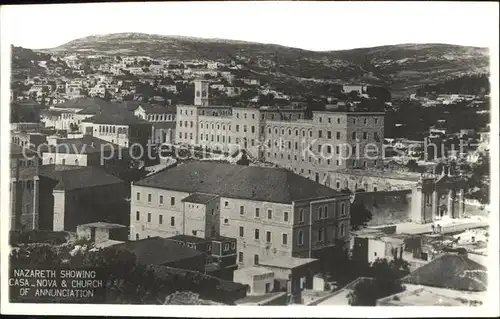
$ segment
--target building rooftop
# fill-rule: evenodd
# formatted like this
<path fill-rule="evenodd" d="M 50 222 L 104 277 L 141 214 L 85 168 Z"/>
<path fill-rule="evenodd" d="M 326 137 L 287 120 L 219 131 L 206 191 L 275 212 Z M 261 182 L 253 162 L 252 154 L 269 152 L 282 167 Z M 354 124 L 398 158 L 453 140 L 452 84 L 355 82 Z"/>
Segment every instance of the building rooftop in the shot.
<path fill-rule="evenodd" d="M 97 124 L 120 125 L 146 124 L 151 124 L 147 121 L 139 118 L 135 116 L 131 113 L 124 111 L 112 113 L 103 113 L 86 119 L 81 122 L 88 122 Z"/>
<path fill-rule="evenodd" d="M 212 240 L 210 239 L 200 238 L 200 237 L 189 235 L 179 234 L 181 235 L 177 235 L 170 237 L 165 238 L 165 239 L 179 241 L 193 243 L 204 243 L 209 242 Z"/>
<path fill-rule="evenodd" d="M 420 179 L 421 175 L 420 173 L 409 172 L 405 172 L 396 170 L 389 170 L 373 169 L 367 168 L 369 169 L 339 169 L 331 172 L 338 173 L 354 175 L 376 177 L 392 179 L 398 179 L 412 181 L 416 182 Z"/>
<path fill-rule="evenodd" d="M 299 267 L 308 264 L 318 261 L 318 259 L 310 258 L 287 257 L 281 257 L 277 258 L 265 261 L 259 262 L 260 265 L 265 266 L 276 267 L 290 269 Z"/>
<path fill-rule="evenodd" d="M 434 287 L 465 291 L 485 291 L 487 287 L 487 274 L 486 267 L 478 263 L 473 261 L 466 256 L 454 254 L 444 254 L 416 270 L 403 278 L 403 282 L 416 285 L 422 285 Z"/>
<path fill-rule="evenodd" d="M 253 295 L 245 296 L 247 297 L 234 301 L 238 305 L 265 305 L 272 301 L 281 297 L 287 293 L 285 292 L 281 292 L 277 291 L 279 292 L 273 292 L 261 295 Z M 285 303 L 286 299 L 284 299 L 281 305 L 285 305 Z"/>
<path fill-rule="evenodd" d="M 132 241 L 122 244 L 114 245 L 113 248 L 119 250 L 126 250 L 135 254 L 137 259 L 137 262 L 143 265 L 162 265 L 173 262 L 179 261 L 184 259 L 203 255 L 190 247 L 183 246 L 161 237 L 152 237 L 140 240 Z"/>
<path fill-rule="evenodd" d="M 57 139 L 57 145 L 45 145 L 46 149 L 42 150 L 51 153 L 83 154 L 98 153 L 102 151 L 106 151 L 117 150 L 121 148 L 124 149 L 124 148 L 116 144 L 88 135 L 84 135 L 82 138 Z"/>
<path fill-rule="evenodd" d="M 113 184 L 123 183 L 123 181 L 117 177 L 106 172 L 106 170 L 100 167 L 87 166 L 55 165 L 43 165 L 36 167 L 22 167 L 19 174 L 20 179 L 30 179 L 36 176 L 41 176 L 53 180 L 56 184 L 53 189 L 60 190 L 68 190 L 92 187 Z M 15 168 L 11 172 L 11 178 L 15 178 Z"/>
<path fill-rule="evenodd" d="M 262 267 L 247 267 L 249 268 L 244 268 L 236 270 L 235 272 L 242 273 L 248 276 L 252 276 L 263 275 L 272 273 L 274 272 L 270 270 Z"/>
<path fill-rule="evenodd" d="M 212 237 L 212 239 L 211 240 L 215 242 L 221 242 L 232 241 L 236 241 L 236 239 L 234 238 L 218 235 L 219 236 Z"/>
<path fill-rule="evenodd" d="M 217 162 L 197 161 L 191 161 L 165 170 L 134 183 L 135 185 L 193 193 L 204 193 L 217 195 L 222 197 L 235 198 L 290 204 L 294 201 L 328 198 L 346 195 L 282 168 L 272 168 L 236 165 Z"/>
<path fill-rule="evenodd" d="M 11 157 L 18 157 L 19 155 L 23 156 L 26 155 L 31 157 L 32 155 L 36 154 L 36 151 L 33 150 L 28 148 L 24 148 L 18 145 L 18 144 L 11 143 L 10 154 Z M 23 149 L 24 149 L 24 153 L 23 154 Z"/>
<path fill-rule="evenodd" d="M 384 306 L 458 306 L 479 305 L 485 297 L 484 293 L 456 291 L 454 290 L 415 285 L 406 285 L 406 290 L 400 293 L 396 294 L 377 300 L 377 305 Z"/>
<path fill-rule="evenodd" d="M 214 199 L 219 197 L 216 195 L 208 194 L 194 193 L 183 199 L 182 198 L 182 202 L 196 203 L 201 204 L 205 204 Z"/>
<path fill-rule="evenodd" d="M 97 97 L 92 98 L 78 98 L 72 99 L 60 104 L 57 104 L 56 108 L 68 108 L 83 109 L 78 114 L 98 114 L 102 112 L 111 112 L 116 111 L 117 108 L 116 105 L 112 103 Z"/>
<path fill-rule="evenodd" d="M 109 229 L 124 228 L 128 226 L 118 224 L 103 222 L 91 222 L 93 223 L 82 224 L 77 226 L 88 227 L 100 228 Z"/>

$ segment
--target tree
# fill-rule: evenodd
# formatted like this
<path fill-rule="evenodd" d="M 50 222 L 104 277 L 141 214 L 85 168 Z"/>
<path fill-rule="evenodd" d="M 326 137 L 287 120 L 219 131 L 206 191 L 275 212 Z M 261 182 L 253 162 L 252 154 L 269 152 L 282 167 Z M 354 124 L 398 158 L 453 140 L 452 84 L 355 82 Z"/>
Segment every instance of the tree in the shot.
<path fill-rule="evenodd" d="M 342 189 L 341 188 L 340 192 L 346 194 L 352 194 L 352 193 L 349 188 L 346 187 Z"/>
<path fill-rule="evenodd" d="M 407 263 L 401 261 L 394 261 L 388 262 L 387 259 L 377 259 L 372 265 L 370 269 L 371 276 L 371 280 L 362 281 L 355 286 L 353 291 L 348 296 L 350 306 L 373 306 L 376 304 L 376 300 L 385 297 L 404 291 L 404 287 L 401 282 L 400 278 L 407 274 L 408 270 L 402 269 L 402 267 L 407 267 Z"/>
<path fill-rule="evenodd" d="M 363 226 L 367 226 L 366 225 L 372 218 L 372 213 L 367 209 L 366 208 L 362 200 L 360 199 L 355 199 L 354 203 L 351 206 L 350 213 L 351 221 L 351 226 L 353 230 L 357 230 Z"/>
<path fill-rule="evenodd" d="M 248 166 L 250 163 L 250 161 L 246 152 L 243 149 L 241 158 L 236 162 L 237 165 L 241 165 Z"/>
<path fill-rule="evenodd" d="M 435 170 L 435 174 L 438 175 L 442 174 L 444 168 L 444 164 L 441 162 L 440 162 L 436 165 Z"/>
<path fill-rule="evenodd" d="M 414 159 L 411 159 L 407 162 L 406 167 L 412 172 L 417 172 L 419 168 L 419 167 L 417 163 Z"/>

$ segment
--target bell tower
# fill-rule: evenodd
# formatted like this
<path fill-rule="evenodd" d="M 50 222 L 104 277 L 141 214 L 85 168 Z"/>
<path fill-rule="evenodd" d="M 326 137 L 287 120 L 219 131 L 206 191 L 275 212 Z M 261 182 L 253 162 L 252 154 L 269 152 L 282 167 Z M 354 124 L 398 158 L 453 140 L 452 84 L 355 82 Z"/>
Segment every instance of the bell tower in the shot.
<path fill-rule="evenodd" d="M 205 80 L 197 79 L 198 80 L 194 80 L 195 86 L 194 106 L 208 106 L 209 83 L 209 82 Z"/>

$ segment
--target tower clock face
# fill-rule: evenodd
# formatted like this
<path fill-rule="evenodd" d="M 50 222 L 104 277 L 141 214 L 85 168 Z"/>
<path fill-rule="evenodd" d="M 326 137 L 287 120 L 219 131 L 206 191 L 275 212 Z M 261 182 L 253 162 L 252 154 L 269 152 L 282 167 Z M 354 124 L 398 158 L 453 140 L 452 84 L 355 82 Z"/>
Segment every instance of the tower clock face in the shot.
<path fill-rule="evenodd" d="M 199 97 L 200 97 L 200 92 L 198 89 L 196 92 L 196 96 Z"/>

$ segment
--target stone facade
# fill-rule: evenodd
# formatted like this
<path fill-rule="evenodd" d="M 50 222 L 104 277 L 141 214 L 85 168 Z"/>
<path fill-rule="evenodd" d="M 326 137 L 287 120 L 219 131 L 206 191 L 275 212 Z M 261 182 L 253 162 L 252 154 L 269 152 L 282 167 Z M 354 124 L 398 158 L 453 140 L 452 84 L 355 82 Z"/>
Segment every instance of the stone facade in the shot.
<path fill-rule="evenodd" d="M 231 154 L 240 149 L 245 149 L 252 157 L 288 168 L 296 173 L 324 184 L 328 181 L 329 171 L 345 168 L 382 168 L 382 152 L 384 133 L 384 112 L 347 112 L 323 111 L 314 112 L 311 120 L 305 120 L 305 109 L 286 108 L 282 109 L 265 107 L 259 108 L 235 108 L 228 106 L 210 106 L 201 102 L 192 106 L 178 106 L 175 143 L 203 146 Z M 195 87 L 202 85 L 195 80 Z"/>
<path fill-rule="evenodd" d="M 27 179 L 20 179 L 16 181 L 16 179 L 12 177 L 10 185 L 11 191 L 11 202 L 10 227 L 11 230 L 18 230 L 23 228 L 27 230 L 36 230 L 39 226 L 40 211 L 39 210 L 39 190 L 40 184 L 38 176 L 34 176 L 33 178 Z"/>
<path fill-rule="evenodd" d="M 348 188 L 349 190 L 354 191 L 362 189 L 367 192 L 402 190 L 407 190 L 412 188 L 418 181 L 421 175 L 417 173 L 404 172 L 387 170 L 346 169 L 341 169 L 339 170 L 329 172 L 330 181 L 330 187 L 339 190 Z"/>
<path fill-rule="evenodd" d="M 149 237 L 159 236 L 165 238 L 181 234 L 190 235 L 196 230 L 196 236 L 201 237 L 205 228 L 205 236 L 214 229 L 218 235 L 237 239 L 238 264 L 241 268 L 251 266 L 260 261 L 285 256 L 292 257 L 309 257 L 322 250 L 332 248 L 338 240 L 346 240 L 350 226 L 349 195 L 340 194 L 336 197 L 318 201 L 295 202 L 288 204 L 257 201 L 245 199 L 218 197 L 204 205 L 181 201 L 192 194 L 179 191 L 132 185 L 130 223 L 130 240 L 137 240 Z M 198 208 L 190 207 L 185 205 L 198 205 Z M 219 215 L 219 222 L 215 219 Z M 216 230 L 220 226 L 220 233 Z"/>

